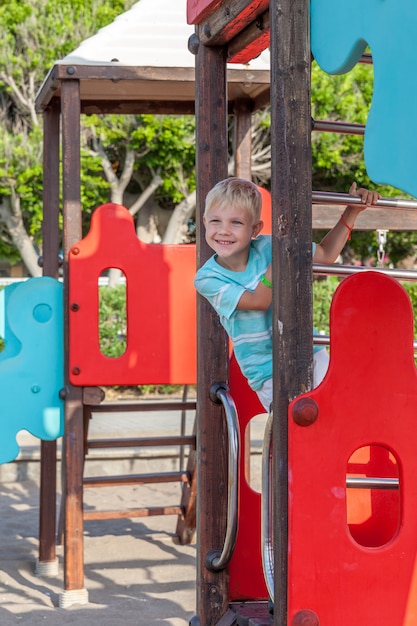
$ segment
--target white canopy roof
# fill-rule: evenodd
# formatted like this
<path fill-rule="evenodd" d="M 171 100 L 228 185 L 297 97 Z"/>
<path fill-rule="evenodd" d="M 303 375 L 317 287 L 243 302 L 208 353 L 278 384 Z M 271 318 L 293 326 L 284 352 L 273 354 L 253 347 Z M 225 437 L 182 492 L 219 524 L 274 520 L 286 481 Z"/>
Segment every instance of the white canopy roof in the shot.
<path fill-rule="evenodd" d="M 186 0 L 139 0 L 131 9 L 117 17 L 114 22 L 103 28 L 96 34 L 83 42 L 60 62 L 67 64 L 108 64 L 112 62 L 128 66 L 169 67 L 194 67 L 195 59 L 187 47 L 189 37 L 194 33 L 194 26 L 186 23 Z M 270 61 L 269 51 L 265 51 L 257 58 L 250 62 L 250 69 L 269 70 Z M 233 69 L 248 69 L 248 65 L 232 64 Z"/>

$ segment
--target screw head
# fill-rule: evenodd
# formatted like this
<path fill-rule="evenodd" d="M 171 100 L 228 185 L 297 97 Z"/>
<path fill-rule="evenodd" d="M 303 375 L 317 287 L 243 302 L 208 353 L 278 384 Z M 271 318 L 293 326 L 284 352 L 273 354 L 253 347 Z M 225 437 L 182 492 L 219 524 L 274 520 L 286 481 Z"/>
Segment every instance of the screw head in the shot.
<path fill-rule="evenodd" d="M 298 611 L 294 616 L 291 623 L 291 626 L 320 626 L 319 617 L 312 611 L 307 609 L 303 609 L 305 610 Z"/>
<path fill-rule="evenodd" d="M 296 423 L 301 426 L 309 426 L 313 424 L 317 419 L 319 415 L 319 408 L 315 400 L 309 397 L 304 397 L 297 400 L 294 404 L 292 408 L 292 415 L 295 422 Z"/>

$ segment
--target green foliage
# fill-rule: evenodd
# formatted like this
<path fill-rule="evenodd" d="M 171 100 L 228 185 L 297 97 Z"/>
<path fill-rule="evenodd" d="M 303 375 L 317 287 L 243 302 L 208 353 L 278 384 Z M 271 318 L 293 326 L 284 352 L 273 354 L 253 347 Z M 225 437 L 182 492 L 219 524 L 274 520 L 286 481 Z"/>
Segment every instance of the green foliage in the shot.
<path fill-rule="evenodd" d="M 340 282 L 338 277 L 323 278 L 313 280 L 313 325 L 319 332 L 322 331 L 329 335 L 329 311 L 333 295 Z"/>
<path fill-rule="evenodd" d="M 125 285 L 119 285 L 114 287 L 104 286 L 99 287 L 99 341 L 101 352 L 106 356 L 113 358 L 121 356 L 126 350 L 126 289 Z"/>
<path fill-rule="evenodd" d="M 132 134 L 132 146 L 140 153 L 145 153 L 143 163 L 150 172 L 159 171 L 163 177 L 162 196 L 161 201 L 165 199 L 176 205 L 184 198 L 185 194 L 195 190 L 195 116 L 164 116 L 147 114 L 140 116 L 140 123 Z"/>
<path fill-rule="evenodd" d="M 119 285 L 114 287 L 102 286 L 99 289 L 99 338 L 100 348 L 103 354 L 111 358 L 115 358 L 121 356 L 126 349 L 126 289 L 124 285 Z M 141 394 L 158 393 L 170 394 L 178 391 L 180 387 L 176 385 L 139 385 L 138 388 Z"/>
<path fill-rule="evenodd" d="M 324 331 L 325 334 L 329 334 L 329 318 L 330 308 L 333 296 L 342 279 L 334 276 L 330 277 L 317 279 L 313 280 L 313 324 L 315 328 L 320 331 Z M 409 295 L 414 315 L 414 335 L 417 336 L 417 283 L 405 282 L 402 285 Z"/>
<path fill-rule="evenodd" d="M 127 150 L 133 150 L 136 155 L 134 179 L 128 189 L 132 192 L 140 193 L 151 181 L 154 174 L 161 175 L 163 182 L 154 195 L 155 199 L 162 207 L 171 208 L 178 204 L 188 194 L 195 189 L 195 116 L 172 116 L 147 114 L 145 115 L 109 115 L 103 116 L 93 115 L 83 120 L 86 127 L 91 133 L 87 137 L 87 142 L 90 146 L 95 138 L 99 140 L 116 174 L 120 176 L 123 168 Z"/>
<path fill-rule="evenodd" d="M 42 117 L 35 114 L 34 103 L 36 93 L 52 65 L 74 49 L 86 38 L 115 19 L 115 17 L 132 6 L 135 0 L 108 0 L 104 3 L 99 0 L 0 0 L 0 38 L 3 44 L 0 60 L 0 203 L 16 197 L 25 227 L 35 246 L 41 244 L 42 202 Z M 81 190 L 83 207 L 92 208 L 108 199 L 108 184 L 103 177 L 100 160 L 91 155 L 88 150 L 84 150 L 82 156 L 82 171 Z M 13 262 L 19 258 L 6 225 L 0 223 L 0 256 L 9 258 Z"/>

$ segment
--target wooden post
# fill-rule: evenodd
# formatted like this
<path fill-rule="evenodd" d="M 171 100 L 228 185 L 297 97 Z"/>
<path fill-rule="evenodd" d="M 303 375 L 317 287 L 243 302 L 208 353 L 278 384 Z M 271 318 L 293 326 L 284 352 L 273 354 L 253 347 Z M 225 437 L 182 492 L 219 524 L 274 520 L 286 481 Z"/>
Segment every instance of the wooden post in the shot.
<path fill-rule="evenodd" d="M 60 113 L 59 102 L 54 100 L 44 113 L 43 177 L 43 218 L 42 229 L 43 251 L 43 275 L 58 278 L 59 266 L 59 243 L 60 239 L 59 222 L 59 173 Z M 56 555 L 56 488 L 57 484 L 56 469 L 56 441 L 41 441 L 40 479 L 39 539 L 39 555 L 36 570 L 39 575 L 54 574 L 58 572 L 58 563 Z"/>
<path fill-rule="evenodd" d="M 80 89 L 79 80 L 62 80 L 61 95 L 63 156 L 63 169 L 64 277 L 64 298 L 65 386 L 66 390 L 65 407 L 65 430 L 63 446 L 62 471 L 63 475 L 63 494 L 65 511 L 64 530 L 64 592 L 60 600 L 60 606 L 66 607 L 74 603 L 84 603 L 88 601 L 88 593 L 83 589 L 84 581 L 83 535 L 83 463 L 84 459 L 83 440 L 83 416 L 82 387 L 74 387 L 69 383 L 68 360 L 68 256 L 71 246 L 82 238 L 80 191 Z"/>
<path fill-rule="evenodd" d="M 308 10 L 308 0 L 271 0 L 270 7 L 271 29 L 271 136 L 273 264 L 274 374 L 274 395 L 273 410 L 276 417 L 273 430 L 274 468 L 273 484 L 274 504 L 275 604 L 274 625 L 287 626 L 288 477 L 288 440 L 287 417 L 289 401 L 312 386 L 312 323 L 311 168 L 310 61 Z"/>
<path fill-rule="evenodd" d="M 234 135 L 235 167 L 235 172 L 236 176 L 251 180 L 252 176 L 252 166 L 251 162 L 252 152 L 252 109 L 250 101 L 241 99 L 236 101 L 234 111 L 235 118 Z"/>
<path fill-rule="evenodd" d="M 197 409 L 197 466 L 198 470 L 197 489 L 198 512 L 197 525 L 197 609 L 200 623 L 209 626 L 216 624 L 228 608 L 228 596 L 227 575 L 226 571 L 212 572 L 206 568 L 206 556 L 211 550 L 222 549 L 225 537 L 227 501 L 227 456 L 225 443 L 227 435 L 222 407 L 210 401 L 210 389 L 214 382 L 228 382 L 228 342 L 217 315 L 205 298 L 198 297 L 197 308 L 198 342 L 197 373 L 198 388 Z M 212 253 L 205 241 L 202 219 L 206 194 L 215 183 L 227 176 L 227 105 L 226 82 L 226 54 L 224 49 L 200 46 L 196 61 L 196 132 L 197 154 L 197 259 L 198 267 L 202 265 Z"/>

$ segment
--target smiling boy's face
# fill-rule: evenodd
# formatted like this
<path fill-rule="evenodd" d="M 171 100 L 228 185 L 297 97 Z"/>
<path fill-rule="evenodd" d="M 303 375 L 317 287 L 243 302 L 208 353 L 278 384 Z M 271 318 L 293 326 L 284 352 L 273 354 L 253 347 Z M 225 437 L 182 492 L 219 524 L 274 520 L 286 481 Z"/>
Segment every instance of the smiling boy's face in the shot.
<path fill-rule="evenodd" d="M 254 222 L 253 217 L 249 211 L 238 206 L 221 206 L 213 205 L 206 213 L 203 219 L 206 230 L 205 238 L 209 246 L 217 255 L 216 261 L 221 265 L 234 271 L 244 271 L 248 260 L 250 243 L 252 238 L 257 236 L 263 227 L 263 221 Z"/>

